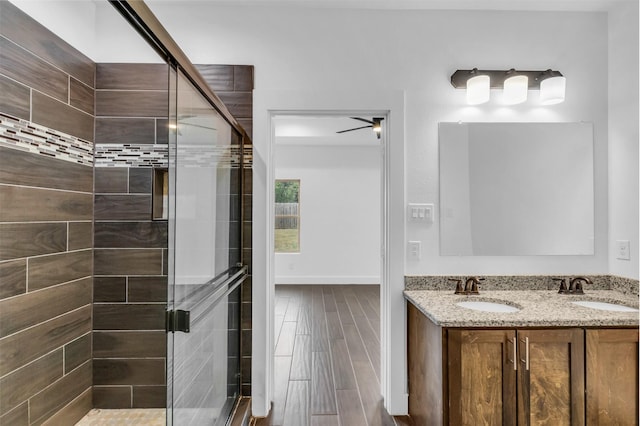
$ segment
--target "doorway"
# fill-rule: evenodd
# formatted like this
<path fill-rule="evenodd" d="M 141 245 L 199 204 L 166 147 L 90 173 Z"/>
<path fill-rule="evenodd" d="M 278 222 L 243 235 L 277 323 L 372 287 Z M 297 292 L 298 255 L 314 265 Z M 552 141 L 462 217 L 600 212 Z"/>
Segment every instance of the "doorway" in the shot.
<path fill-rule="evenodd" d="M 274 220 L 272 224 L 273 245 L 271 251 L 275 303 L 274 308 L 273 392 L 270 425 L 311 424 L 319 420 L 347 424 L 369 424 L 376 419 L 386 419 L 382 424 L 394 424 L 382 403 L 380 380 L 380 289 L 384 284 L 383 243 L 384 187 L 383 180 L 386 112 L 348 113 L 288 113 L 273 115 L 273 176 L 272 187 Z M 362 296 L 363 306 L 358 300 Z"/>
<path fill-rule="evenodd" d="M 362 112 L 381 114 L 385 119 L 386 136 L 383 152 L 383 205 L 386 212 L 382 220 L 383 264 L 381 282 L 380 307 L 381 391 L 387 411 L 394 416 L 407 414 L 408 404 L 406 373 L 406 308 L 403 296 L 405 239 L 404 232 L 405 209 L 404 182 L 404 123 L 405 95 L 402 90 L 363 90 L 335 91 L 262 89 L 254 91 L 254 130 L 253 151 L 253 173 L 252 270 L 253 274 L 252 299 L 253 332 L 252 337 L 252 393 L 251 410 L 254 417 L 264 417 L 270 413 L 274 386 L 273 371 L 275 280 L 273 245 L 274 197 L 273 193 L 275 146 L 274 117 L 287 114 L 302 115 L 325 115 L 360 116 Z"/>
<path fill-rule="evenodd" d="M 373 114 L 354 115 L 297 115 L 291 114 L 274 116 L 275 146 L 273 162 L 274 174 L 274 249 L 273 264 L 275 284 L 381 284 L 381 264 L 383 197 L 382 188 L 383 134 L 372 131 L 372 125 L 358 120 L 366 120 L 372 123 Z"/>

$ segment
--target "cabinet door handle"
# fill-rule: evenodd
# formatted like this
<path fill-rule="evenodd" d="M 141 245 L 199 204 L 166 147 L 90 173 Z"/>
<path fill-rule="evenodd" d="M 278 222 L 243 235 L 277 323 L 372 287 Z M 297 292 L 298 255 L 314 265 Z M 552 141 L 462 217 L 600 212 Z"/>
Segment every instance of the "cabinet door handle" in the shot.
<path fill-rule="evenodd" d="M 513 346 L 513 356 L 509 361 L 513 362 L 513 367 L 514 371 L 517 371 L 517 338 L 515 337 L 512 339 L 508 339 L 507 338 L 508 342 L 512 342 Z"/>
<path fill-rule="evenodd" d="M 520 339 L 521 343 L 525 343 L 525 359 L 520 358 L 520 361 L 525 364 L 525 368 L 528 372 L 530 368 L 530 360 L 529 343 L 529 339 L 530 338 L 526 337 L 524 339 Z"/>

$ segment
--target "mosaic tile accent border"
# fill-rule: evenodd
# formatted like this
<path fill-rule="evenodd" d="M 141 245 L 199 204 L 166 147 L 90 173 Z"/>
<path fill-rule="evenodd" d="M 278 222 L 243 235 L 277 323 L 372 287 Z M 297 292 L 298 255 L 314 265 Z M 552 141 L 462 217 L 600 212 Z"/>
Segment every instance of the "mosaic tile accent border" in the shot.
<path fill-rule="evenodd" d="M 553 277 L 569 277 L 565 274 L 557 275 L 529 275 L 513 276 L 481 275 L 485 280 L 481 282 L 480 287 L 482 289 L 499 291 L 510 290 L 553 290 L 558 288 L 559 284 L 552 280 Z M 455 289 L 455 283 L 448 280 L 451 279 L 460 279 L 465 280 L 467 276 L 448 275 L 444 276 L 405 276 L 405 290 L 436 290 L 443 291 Z M 624 278 L 607 275 L 597 275 L 585 274 L 584 276 L 592 280 L 593 284 L 585 289 L 602 290 L 616 290 L 626 294 L 638 294 L 638 281 Z M 571 276 L 577 276 L 581 274 L 574 274 Z"/>
<path fill-rule="evenodd" d="M 95 167 L 149 167 L 168 168 L 169 147 L 165 144 L 96 144 L 95 151 Z M 179 147 L 177 155 L 180 159 L 181 166 L 188 167 L 205 167 L 210 165 L 225 166 L 231 168 L 240 168 L 240 146 L 228 146 L 184 145 Z M 251 168 L 252 156 L 251 150 L 244 150 L 244 167 Z"/>
<path fill-rule="evenodd" d="M 6 147 L 20 150 L 75 163 L 89 166 L 93 166 L 93 143 L 62 132 L 21 119 L 4 113 L 0 113 L 0 145 Z"/>
<path fill-rule="evenodd" d="M 96 144 L 95 149 L 95 167 L 151 167 L 164 168 L 168 167 L 168 144 Z"/>
<path fill-rule="evenodd" d="M 252 145 L 246 145 L 245 144 L 243 153 L 244 157 L 243 156 L 244 162 L 243 167 L 246 169 L 251 169 L 253 164 L 253 150 Z"/>

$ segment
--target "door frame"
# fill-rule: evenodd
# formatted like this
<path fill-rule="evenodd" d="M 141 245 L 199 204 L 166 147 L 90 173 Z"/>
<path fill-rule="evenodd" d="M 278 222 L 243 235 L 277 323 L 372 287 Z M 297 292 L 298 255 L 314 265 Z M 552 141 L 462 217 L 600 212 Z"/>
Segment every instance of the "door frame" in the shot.
<path fill-rule="evenodd" d="M 406 306 L 403 295 L 404 284 L 405 234 L 404 143 L 404 112 L 405 96 L 402 90 L 322 91 L 296 90 L 254 90 L 254 99 L 252 263 L 252 415 L 263 418 L 269 414 L 273 392 L 274 312 L 274 292 L 275 284 L 273 240 L 273 197 L 275 137 L 273 117 L 282 114 L 312 115 L 335 114 L 340 115 L 375 111 L 384 113 L 386 118 L 386 139 L 383 144 L 383 160 L 381 170 L 383 176 L 382 193 L 382 268 L 380 298 L 381 304 L 381 391 L 387 411 L 392 415 L 406 415 L 408 411 L 406 344 Z"/>

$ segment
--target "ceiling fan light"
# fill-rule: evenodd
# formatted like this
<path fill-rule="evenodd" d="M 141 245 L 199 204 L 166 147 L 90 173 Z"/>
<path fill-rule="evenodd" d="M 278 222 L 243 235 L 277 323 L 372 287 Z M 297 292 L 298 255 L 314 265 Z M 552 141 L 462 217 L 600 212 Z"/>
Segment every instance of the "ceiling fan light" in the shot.
<path fill-rule="evenodd" d="M 562 76 L 548 77 L 540 82 L 540 102 L 544 105 L 551 105 L 560 103 L 565 100 L 566 82 L 566 78 Z"/>
<path fill-rule="evenodd" d="M 504 101 L 506 104 L 511 105 L 522 103 L 527 100 L 528 82 L 528 77 L 525 75 L 516 75 L 505 79 L 503 91 Z"/>
<path fill-rule="evenodd" d="M 477 105 L 485 103 L 489 101 L 490 95 L 490 77 L 487 75 L 478 75 L 468 79 L 466 83 L 466 96 L 467 104 L 472 105 Z"/>

